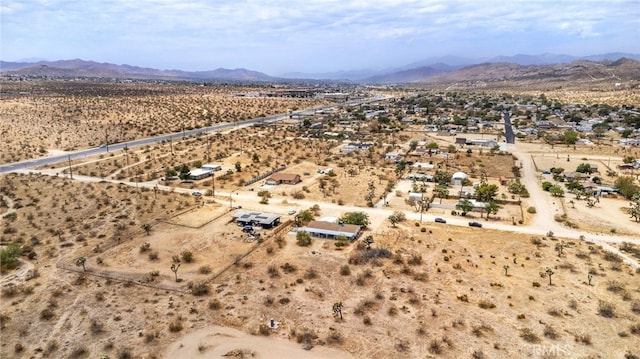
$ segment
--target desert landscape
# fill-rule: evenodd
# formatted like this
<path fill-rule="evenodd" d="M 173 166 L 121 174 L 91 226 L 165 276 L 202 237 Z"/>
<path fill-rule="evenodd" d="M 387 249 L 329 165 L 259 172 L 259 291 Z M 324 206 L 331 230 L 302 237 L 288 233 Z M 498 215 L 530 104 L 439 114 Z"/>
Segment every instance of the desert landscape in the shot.
<path fill-rule="evenodd" d="M 554 129 L 507 144 L 503 104 L 514 102 L 513 117 L 526 124 L 531 114 L 517 108 L 519 102 L 543 100 L 526 88 L 451 92 L 419 88 L 372 89 L 358 102 L 340 104 L 323 98 L 241 97 L 236 95 L 268 90 L 246 85 L 142 84 L 35 80 L 3 83 L 0 113 L 2 164 L 98 148 L 99 152 L 54 163 L 11 170 L 0 175 L 0 242 L 2 253 L 0 312 L 0 356 L 20 358 L 390 358 L 394 357 L 497 358 L 633 358 L 640 355 L 640 227 L 633 211 L 640 204 L 633 193 L 607 192 L 609 187 L 638 189 L 638 170 L 627 166 L 640 158 L 638 146 L 619 144 L 620 134 L 611 129 L 589 145 L 563 142 L 568 130 Z M 334 240 L 310 236 L 306 229 L 314 221 L 357 226 L 361 231 L 352 241 L 340 234 Z M 627 98 L 601 90 L 586 107 L 596 114 L 599 106 L 619 106 L 621 97 L 637 108 L 637 89 Z M 177 133 L 173 140 L 115 149 L 100 146 L 168 133 Z M 313 108 L 308 118 L 289 117 L 256 126 L 247 119 Z M 549 100 L 568 107 L 583 89 L 547 92 Z M 272 226 L 244 225 L 238 220 L 252 211 L 277 220 Z M 231 123 L 235 125 L 191 136 L 180 136 L 183 130 Z M 490 104 L 485 108 L 465 109 L 466 102 Z M 485 124 L 467 122 L 478 116 L 492 119 Z M 580 168 L 586 176 L 567 178 Z"/>

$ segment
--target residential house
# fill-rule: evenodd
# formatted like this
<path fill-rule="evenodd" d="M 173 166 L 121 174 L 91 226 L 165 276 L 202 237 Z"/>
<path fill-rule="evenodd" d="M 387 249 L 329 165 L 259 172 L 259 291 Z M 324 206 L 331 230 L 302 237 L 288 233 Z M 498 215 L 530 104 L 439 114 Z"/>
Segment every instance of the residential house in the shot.
<path fill-rule="evenodd" d="M 264 228 L 272 228 L 280 224 L 280 215 L 274 214 L 263 213 L 253 212 L 241 212 L 243 211 L 232 214 L 232 216 L 236 221 L 239 225 L 246 226 L 260 226 Z"/>
<path fill-rule="evenodd" d="M 301 178 L 299 174 L 288 173 L 276 172 L 272 176 L 268 178 L 266 183 L 271 185 L 286 184 L 296 184 L 301 182 Z"/>
<path fill-rule="evenodd" d="M 300 229 L 302 231 L 306 231 L 313 237 L 327 239 L 335 239 L 339 236 L 343 236 L 352 241 L 358 238 L 361 233 L 361 226 L 349 224 L 342 224 L 341 222 L 317 221 L 312 221 Z"/>

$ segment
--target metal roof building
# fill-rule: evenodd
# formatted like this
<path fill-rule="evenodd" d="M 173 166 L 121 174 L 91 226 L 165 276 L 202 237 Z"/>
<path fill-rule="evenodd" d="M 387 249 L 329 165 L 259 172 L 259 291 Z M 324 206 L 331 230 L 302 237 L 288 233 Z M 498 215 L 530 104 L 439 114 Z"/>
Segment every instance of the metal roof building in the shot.
<path fill-rule="evenodd" d="M 238 212 L 231 215 L 235 218 L 237 223 L 244 225 L 258 225 L 264 228 L 271 228 L 277 226 L 280 222 L 280 215 L 274 214 L 268 214 L 256 212 Z"/>
<path fill-rule="evenodd" d="M 360 235 L 361 227 L 357 225 L 347 224 L 341 224 L 333 222 L 321 221 L 311 221 L 304 227 L 300 229 L 307 232 L 313 237 L 331 239 L 335 239 L 339 236 L 344 236 L 350 240 L 354 240 Z"/>

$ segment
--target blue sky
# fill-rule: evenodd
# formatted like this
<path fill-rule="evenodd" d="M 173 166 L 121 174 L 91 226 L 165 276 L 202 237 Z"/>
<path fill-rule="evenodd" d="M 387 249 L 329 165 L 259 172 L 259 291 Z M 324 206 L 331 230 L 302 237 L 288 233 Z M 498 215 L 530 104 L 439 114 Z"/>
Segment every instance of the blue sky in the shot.
<path fill-rule="evenodd" d="M 504 55 L 554 53 L 580 56 L 613 52 L 640 53 L 640 0 L 615 1 L 482 0 L 470 1 L 441 0 L 133 0 L 1 0 L 0 58 L 6 62 L 35 57 L 54 60 L 75 58 L 164 69 L 201 70 L 242 67 L 275 75 L 291 71 L 315 72 L 396 67 L 434 56 L 451 55 L 476 58 Z"/>

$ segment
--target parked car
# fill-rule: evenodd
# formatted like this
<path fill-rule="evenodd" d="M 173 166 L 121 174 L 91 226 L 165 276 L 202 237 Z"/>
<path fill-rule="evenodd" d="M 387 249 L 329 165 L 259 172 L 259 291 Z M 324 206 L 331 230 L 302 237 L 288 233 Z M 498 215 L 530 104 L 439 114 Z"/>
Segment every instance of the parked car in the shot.
<path fill-rule="evenodd" d="M 296 210 L 292 210 L 294 209 L 288 211 L 288 215 L 294 215 L 296 212 Z"/>
<path fill-rule="evenodd" d="M 472 227 L 477 227 L 482 228 L 482 224 L 478 222 L 469 222 L 468 225 Z"/>
<path fill-rule="evenodd" d="M 433 220 L 437 223 L 446 223 L 446 220 L 442 218 L 438 217 Z"/>
<path fill-rule="evenodd" d="M 196 197 L 200 197 L 202 195 L 201 192 L 197 191 L 193 191 L 195 192 L 192 192 L 192 195 Z"/>
<path fill-rule="evenodd" d="M 253 232 L 253 227 L 251 226 L 243 226 L 242 231 L 245 232 L 249 233 Z"/>

